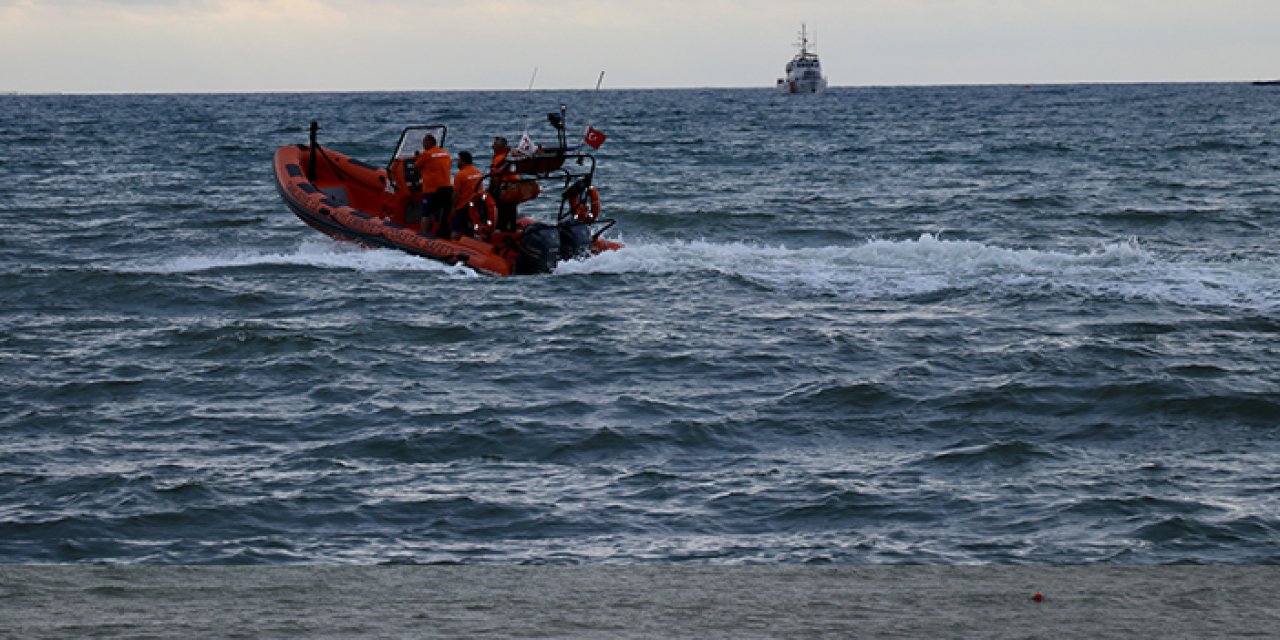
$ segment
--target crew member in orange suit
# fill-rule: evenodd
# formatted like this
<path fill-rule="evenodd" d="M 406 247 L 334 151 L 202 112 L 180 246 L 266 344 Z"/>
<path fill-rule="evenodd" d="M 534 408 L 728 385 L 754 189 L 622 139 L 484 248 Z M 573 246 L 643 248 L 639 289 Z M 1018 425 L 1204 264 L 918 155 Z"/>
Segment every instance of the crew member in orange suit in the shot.
<path fill-rule="evenodd" d="M 489 191 L 495 198 L 497 202 L 497 220 L 496 227 L 498 231 L 514 231 L 517 213 L 517 204 L 513 202 L 505 202 L 501 196 L 501 192 L 512 183 L 519 181 L 519 176 L 516 172 L 514 166 L 506 160 L 511 149 L 505 137 L 495 137 L 492 147 L 493 153 L 489 175 L 490 180 Z"/>
<path fill-rule="evenodd" d="M 453 220 L 452 231 L 455 236 L 463 234 L 469 235 L 469 217 L 466 211 L 467 206 L 477 194 L 481 193 L 484 174 L 474 166 L 472 154 L 467 151 L 461 151 L 458 155 L 457 162 L 458 170 L 453 179 Z"/>
<path fill-rule="evenodd" d="M 415 159 L 414 164 L 421 178 L 424 197 L 423 218 L 424 229 L 434 222 L 436 235 L 447 234 L 449 217 L 452 207 L 452 184 L 451 177 L 452 157 L 447 151 L 439 147 L 435 135 L 427 134 L 423 139 L 423 150 Z"/>

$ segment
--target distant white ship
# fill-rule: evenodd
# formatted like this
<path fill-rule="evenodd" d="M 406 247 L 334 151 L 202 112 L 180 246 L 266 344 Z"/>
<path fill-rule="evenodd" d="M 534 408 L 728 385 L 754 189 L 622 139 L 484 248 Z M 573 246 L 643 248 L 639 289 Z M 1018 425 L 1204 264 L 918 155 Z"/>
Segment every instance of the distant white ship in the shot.
<path fill-rule="evenodd" d="M 827 87 L 827 79 L 822 76 L 821 64 L 817 54 L 809 50 L 809 43 L 806 26 L 802 24 L 799 46 L 800 51 L 786 66 L 786 77 L 777 79 L 777 88 L 780 92 L 790 94 L 811 94 L 824 92 Z"/>

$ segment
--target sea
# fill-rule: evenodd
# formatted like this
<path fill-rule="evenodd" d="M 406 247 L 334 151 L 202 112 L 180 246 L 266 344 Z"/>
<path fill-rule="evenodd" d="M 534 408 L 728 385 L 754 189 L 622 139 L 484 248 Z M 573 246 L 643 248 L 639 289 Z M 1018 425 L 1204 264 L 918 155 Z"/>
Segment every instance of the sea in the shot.
<path fill-rule="evenodd" d="M 739 567 L 1280 565 L 1280 90 L 1241 83 L 1029 86 L 845 87 L 817 96 L 782 96 L 768 89 L 0 96 L 0 564 L 13 566 L 398 565 Z M 597 155 L 596 182 L 618 251 L 560 265 L 553 274 L 499 278 L 389 250 L 360 248 L 317 233 L 288 211 L 272 180 L 276 148 L 305 142 L 314 119 L 321 144 L 381 167 L 408 124 L 447 124 L 446 148 L 488 162 L 492 136 L 554 142 L 547 116 L 565 105 L 571 141 L 590 125 L 608 135 Z"/>

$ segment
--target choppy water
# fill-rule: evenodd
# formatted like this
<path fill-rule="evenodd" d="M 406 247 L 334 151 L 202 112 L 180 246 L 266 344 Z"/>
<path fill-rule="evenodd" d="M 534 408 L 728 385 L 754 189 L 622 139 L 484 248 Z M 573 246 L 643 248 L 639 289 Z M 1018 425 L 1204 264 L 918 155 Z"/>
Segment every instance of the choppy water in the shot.
<path fill-rule="evenodd" d="M 319 119 L 324 143 L 378 165 L 386 159 L 402 124 L 446 121 L 452 150 L 471 149 L 484 162 L 490 136 L 545 131 L 541 114 L 569 103 L 571 126 L 582 127 L 589 94 L 556 92 L 0 97 L 0 547 L 0 562 L 402 562 L 1275 563 L 1280 560 L 1280 243 L 1280 91 L 1245 85 L 842 89 L 802 100 L 761 90 L 605 91 L 594 124 L 611 136 L 599 154 L 602 195 L 626 249 L 534 277 L 495 279 L 396 253 L 342 246 L 305 227 L 280 202 L 269 177 L 275 147 L 305 141 L 307 123 Z"/>

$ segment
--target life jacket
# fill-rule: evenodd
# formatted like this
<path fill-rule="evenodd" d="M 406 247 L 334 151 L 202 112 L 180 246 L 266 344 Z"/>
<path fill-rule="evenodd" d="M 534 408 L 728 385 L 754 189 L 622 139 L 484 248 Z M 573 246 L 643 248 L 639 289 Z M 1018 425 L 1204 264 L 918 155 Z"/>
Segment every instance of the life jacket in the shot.
<path fill-rule="evenodd" d="M 474 165 L 467 165 L 458 170 L 453 179 L 454 205 L 455 210 L 466 206 L 480 189 L 484 175 Z"/>
<path fill-rule="evenodd" d="M 437 146 L 433 146 L 420 153 L 415 161 L 415 165 L 421 177 L 422 189 L 425 194 L 430 194 L 441 188 L 452 187 L 451 174 L 452 159 L 450 153 Z"/>
<path fill-rule="evenodd" d="M 489 190 L 496 192 L 501 190 L 505 183 L 518 181 L 519 177 L 515 170 L 514 166 L 506 161 L 509 151 L 495 153 L 491 163 L 489 176 L 490 178 Z"/>

